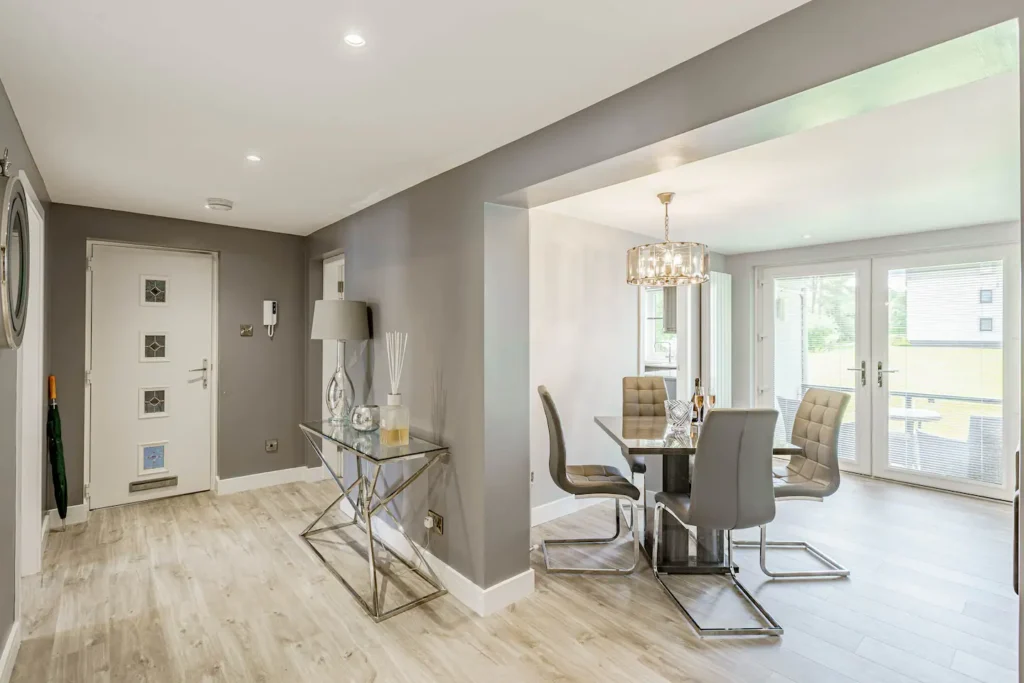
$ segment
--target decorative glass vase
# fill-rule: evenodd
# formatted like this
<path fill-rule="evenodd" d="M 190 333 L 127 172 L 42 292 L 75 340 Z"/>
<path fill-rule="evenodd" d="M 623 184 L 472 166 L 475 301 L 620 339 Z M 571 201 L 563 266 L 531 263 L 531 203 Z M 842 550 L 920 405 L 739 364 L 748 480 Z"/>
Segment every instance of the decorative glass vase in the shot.
<path fill-rule="evenodd" d="M 691 402 L 677 399 L 670 399 L 665 401 L 666 417 L 670 431 L 676 433 L 685 433 L 689 430 L 694 406 Z"/>
<path fill-rule="evenodd" d="M 380 408 L 380 444 L 386 446 L 397 446 L 408 445 L 409 439 L 410 414 L 408 408 L 401 404 L 401 394 L 388 394 L 387 405 Z"/>

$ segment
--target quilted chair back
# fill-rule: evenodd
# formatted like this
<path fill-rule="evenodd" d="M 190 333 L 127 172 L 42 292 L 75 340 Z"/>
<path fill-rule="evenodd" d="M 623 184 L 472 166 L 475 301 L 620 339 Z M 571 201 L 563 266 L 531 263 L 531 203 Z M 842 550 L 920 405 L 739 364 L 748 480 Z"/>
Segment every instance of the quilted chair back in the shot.
<path fill-rule="evenodd" d="M 838 489 L 840 481 L 838 457 L 838 443 L 842 418 L 851 398 L 849 394 L 823 389 L 812 388 L 806 392 L 796 412 L 791 439 L 792 443 L 803 448 L 803 455 L 792 456 L 788 469 L 797 473 L 823 487 L 822 497 L 830 495 Z"/>
<path fill-rule="evenodd" d="M 668 397 L 664 378 L 656 376 L 646 376 L 642 377 L 623 377 L 623 392 L 622 416 L 666 416 L 664 404 Z"/>

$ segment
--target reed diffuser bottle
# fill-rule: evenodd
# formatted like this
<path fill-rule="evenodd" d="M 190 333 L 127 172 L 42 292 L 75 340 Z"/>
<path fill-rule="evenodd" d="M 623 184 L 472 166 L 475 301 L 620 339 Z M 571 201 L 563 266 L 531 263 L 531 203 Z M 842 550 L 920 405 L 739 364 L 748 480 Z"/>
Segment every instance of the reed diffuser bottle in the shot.
<path fill-rule="evenodd" d="M 387 398 L 387 405 L 380 408 L 380 443 L 385 446 L 395 446 L 408 445 L 409 439 L 410 415 L 408 408 L 401 404 L 401 395 L 399 391 L 399 384 L 404 362 L 408 337 L 408 333 L 394 332 L 386 332 L 386 343 L 391 391 Z"/>

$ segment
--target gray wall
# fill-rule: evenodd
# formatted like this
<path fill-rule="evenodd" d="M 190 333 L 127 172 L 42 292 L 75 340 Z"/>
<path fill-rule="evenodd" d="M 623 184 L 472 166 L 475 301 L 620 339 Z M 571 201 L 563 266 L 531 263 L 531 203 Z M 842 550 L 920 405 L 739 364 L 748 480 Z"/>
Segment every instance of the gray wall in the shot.
<path fill-rule="evenodd" d="M 798 265 L 896 255 L 902 253 L 975 247 L 1020 242 L 1020 223 L 1014 222 L 961 228 L 797 248 L 727 256 L 725 271 L 733 276 L 733 353 L 733 403 L 736 408 L 756 407 L 755 349 L 755 268 Z"/>
<path fill-rule="evenodd" d="M 83 498 L 84 380 L 86 239 L 96 239 L 155 246 L 211 251 L 219 253 L 219 415 L 218 474 L 222 479 L 304 465 L 304 456 L 297 424 L 302 416 L 303 384 L 303 355 L 308 335 L 305 318 L 305 263 L 303 237 L 292 236 L 128 213 L 52 203 L 47 224 L 47 276 L 54 292 L 47 314 L 52 343 L 49 372 L 58 378 L 70 504 L 80 504 Z M 261 326 L 263 299 L 279 301 L 279 323 L 272 341 Z M 264 439 L 279 438 L 279 452 L 270 455 L 264 451 Z M 252 338 L 239 337 L 239 324 L 254 324 L 256 331 Z"/>
<path fill-rule="evenodd" d="M 17 510 L 16 442 L 17 352 L 13 350 L 0 350 L 0 650 L 4 646 L 15 617 L 15 595 L 18 570 L 15 557 Z M 3 86 L 0 83 L 0 152 L 5 147 L 9 149 L 12 174 L 20 170 L 25 170 L 34 189 L 46 209 L 49 199 L 49 195 L 25 141 L 19 124 Z M 32 315 L 33 302 L 44 296 L 44 292 L 30 292 L 29 310 L 28 315 Z"/>
<path fill-rule="evenodd" d="M 483 543 L 484 586 L 491 586 L 523 570 L 523 549 L 530 546 L 529 458 L 530 436 L 528 431 L 530 407 L 534 395 L 530 391 L 529 259 L 530 217 L 527 210 L 489 203 L 484 206 L 484 450 L 484 539 L 502 539 L 501 543 Z"/>
<path fill-rule="evenodd" d="M 410 335 L 401 388 L 404 403 L 410 407 L 413 434 L 436 439 L 453 448 L 449 467 L 436 470 L 426 483 L 403 496 L 408 530 L 422 530 L 422 524 L 412 523 L 426 505 L 445 516 L 445 534 L 432 539 L 431 551 L 482 586 L 483 580 L 484 493 L 483 426 L 484 413 L 483 322 L 483 204 L 448 206 L 446 193 L 437 199 L 410 191 L 363 211 L 348 220 L 312 235 L 307 241 L 312 265 L 308 283 L 311 301 L 321 297 L 323 255 L 342 249 L 346 255 L 346 299 L 369 302 L 375 338 L 362 362 L 372 369 L 373 385 L 360 372 L 352 372 L 358 401 L 383 404 L 389 388 L 382 333 L 392 330 L 406 331 Z M 321 343 L 311 341 L 307 377 L 307 418 L 321 416 Z M 522 482 L 523 500 L 529 500 L 525 476 Z M 430 500 L 424 499 L 424 488 L 429 488 Z M 388 480 L 397 475 L 387 471 Z"/>
<path fill-rule="evenodd" d="M 988 26 L 1022 15 L 1024 0 L 858 0 L 815 0 L 643 83 L 458 168 L 424 182 L 309 236 L 308 255 L 314 262 L 330 251 L 345 250 L 352 298 L 370 300 L 385 329 L 400 328 L 410 332 L 410 406 L 418 429 L 437 428 L 429 396 L 443 383 L 445 402 L 443 438 L 454 448 L 449 477 L 430 494 L 446 518 L 446 535 L 435 549 L 443 560 L 482 586 L 523 571 L 529 566 L 526 546 L 498 568 L 479 566 L 492 545 L 513 545 L 522 535 L 522 515 L 515 512 L 502 521 L 504 499 L 492 500 L 482 492 L 508 486 L 528 501 L 527 482 L 491 480 L 500 470 L 487 468 L 485 406 L 489 393 L 503 386 L 485 372 L 485 344 L 499 341 L 485 339 L 485 226 L 483 204 L 533 185 Z M 319 377 L 320 345 L 310 345 L 306 373 Z M 515 414 L 508 419 L 522 420 L 506 431 L 528 431 L 528 421 Z M 317 384 L 308 383 L 307 407 L 316 403 Z M 525 255 L 512 251 L 509 259 L 525 259 Z M 383 367 L 378 359 L 375 370 L 379 378 Z M 524 264 L 504 264 L 525 271 Z M 528 460 L 526 449 L 518 457 Z"/>

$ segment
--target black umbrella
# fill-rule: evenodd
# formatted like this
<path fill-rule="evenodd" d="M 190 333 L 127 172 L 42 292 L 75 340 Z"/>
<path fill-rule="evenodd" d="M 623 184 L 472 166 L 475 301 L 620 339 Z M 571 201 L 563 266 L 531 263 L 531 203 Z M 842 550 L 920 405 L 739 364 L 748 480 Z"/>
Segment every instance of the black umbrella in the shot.
<path fill-rule="evenodd" d="M 68 501 L 66 475 L 61 429 L 61 422 L 57 404 L 55 376 L 51 375 L 49 379 L 49 404 L 47 424 L 47 432 L 49 456 L 51 468 L 54 494 L 57 509 L 62 522 L 62 529 L 66 527 L 67 505 Z"/>

